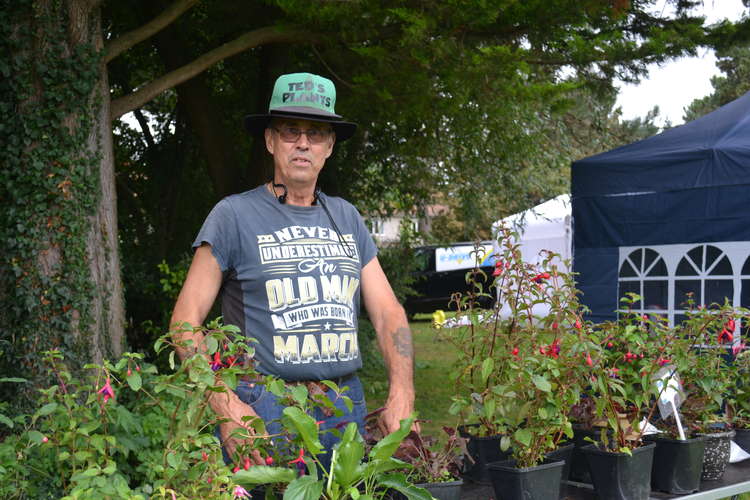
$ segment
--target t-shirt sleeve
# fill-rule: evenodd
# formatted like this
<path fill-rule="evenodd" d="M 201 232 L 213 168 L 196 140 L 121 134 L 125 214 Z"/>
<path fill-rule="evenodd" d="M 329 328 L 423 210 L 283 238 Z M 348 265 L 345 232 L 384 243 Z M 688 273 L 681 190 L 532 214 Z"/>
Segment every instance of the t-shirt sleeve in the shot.
<path fill-rule="evenodd" d="M 356 222 L 356 233 L 357 245 L 360 253 L 361 267 L 363 268 L 377 255 L 378 250 L 370 233 L 358 211 L 355 208 Z"/>
<path fill-rule="evenodd" d="M 229 200 L 225 198 L 215 205 L 204 222 L 192 246 L 194 250 L 206 242 L 210 245 L 214 256 L 217 260 L 222 272 L 234 267 L 235 261 L 235 253 L 239 246 L 237 224 L 235 213 Z"/>

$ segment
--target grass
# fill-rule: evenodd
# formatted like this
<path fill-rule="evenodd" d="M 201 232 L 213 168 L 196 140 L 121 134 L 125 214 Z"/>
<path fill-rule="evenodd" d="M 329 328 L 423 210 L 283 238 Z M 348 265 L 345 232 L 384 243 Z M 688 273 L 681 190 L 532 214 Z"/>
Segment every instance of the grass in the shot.
<path fill-rule="evenodd" d="M 439 339 L 432 325 L 432 316 L 427 314 L 419 314 L 410 324 L 413 340 L 416 361 L 414 381 L 417 395 L 415 405 L 418 416 L 422 421 L 421 426 L 423 434 L 440 438 L 443 434 L 442 426 L 456 427 L 457 418 L 448 413 L 454 388 L 450 380 L 449 373 L 455 358 L 455 350 L 450 344 Z M 367 397 L 368 409 L 371 411 L 382 406 L 387 395 L 387 385 L 384 373 L 379 381 L 365 374 L 362 379 L 367 389 Z"/>

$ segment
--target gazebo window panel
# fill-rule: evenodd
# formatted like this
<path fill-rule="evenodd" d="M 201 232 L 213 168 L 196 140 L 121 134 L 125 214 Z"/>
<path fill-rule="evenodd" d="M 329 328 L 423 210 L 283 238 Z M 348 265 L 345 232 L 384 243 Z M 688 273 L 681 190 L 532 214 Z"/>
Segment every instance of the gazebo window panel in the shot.
<path fill-rule="evenodd" d="M 629 253 L 622 263 L 619 270 L 619 276 L 618 299 L 626 297 L 628 293 L 636 293 L 643 298 L 631 304 L 630 309 L 639 312 L 665 312 L 668 308 L 668 295 L 669 287 L 667 267 L 663 259 L 659 253 L 649 248 L 640 248 Z M 618 306 L 623 307 L 621 300 Z"/>

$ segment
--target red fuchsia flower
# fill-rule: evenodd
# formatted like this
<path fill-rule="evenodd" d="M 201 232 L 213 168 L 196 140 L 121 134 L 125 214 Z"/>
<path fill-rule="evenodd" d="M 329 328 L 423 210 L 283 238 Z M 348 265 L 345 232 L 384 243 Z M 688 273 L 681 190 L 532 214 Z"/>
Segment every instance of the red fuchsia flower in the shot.
<path fill-rule="evenodd" d="M 733 356 L 736 356 L 746 348 L 746 344 L 741 342 L 742 343 L 734 344 L 731 349 Z"/>
<path fill-rule="evenodd" d="M 213 359 L 210 363 L 211 368 L 213 371 L 217 371 L 225 366 L 221 360 L 219 352 L 218 351 L 213 354 Z"/>
<path fill-rule="evenodd" d="M 271 465 L 275 462 L 274 461 L 273 457 L 269 456 L 265 458 L 265 461 L 266 465 L 270 466 Z"/>
<path fill-rule="evenodd" d="M 619 375 L 619 368 L 614 367 L 616 368 L 611 368 L 610 372 L 610 377 L 615 378 L 617 378 Z"/>
<path fill-rule="evenodd" d="M 250 466 L 251 466 L 251 462 L 249 457 L 245 457 L 244 460 L 243 466 L 244 470 L 249 470 Z"/>
<path fill-rule="evenodd" d="M 511 354 L 516 358 L 518 358 L 519 350 L 519 348 L 515 346 L 511 352 Z"/>
<path fill-rule="evenodd" d="M 502 272 L 503 268 L 503 263 L 500 259 L 495 262 L 495 268 L 493 272 L 493 276 L 498 276 L 503 273 Z"/>
<path fill-rule="evenodd" d="M 553 322 L 551 326 L 551 327 L 553 330 L 557 330 L 559 325 L 558 324 L 557 322 Z"/>
<path fill-rule="evenodd" d="M 232 470 L 233 473 L 237 473 L 240 469 L 240 467 L 239 466 L 235 466 Z"/>
<path fill-rule="evenodd" d="M 236 356 L 228 356 L 226 362 L 226 366 L 228 367 L 233 367 L 237 360 Z"/>
<path fill-rule="evenodd" d="M 136 371 L 139 372 L 141 371 L 139 370 L 141 370 L 139 365 L 137 363 L 136 365 Z"/>
<path fill-rule="evenodd" d="M 42 443 L 47 443 L 49 441 L 48 437 L 44 436 L 42 439 Z"/>
<path fill-rule="evenodd" d="M 582 329 L 582 325 L 580 321 L 580 320 L 577 319 L 574 325 L 576 329 L 580 330 Z"/>
<path fill-rule="evenodd" d="M 718 343 L 729 343 L 733 341 L 733 335 L 730 331 L 725 328 L 719 333 L 718 338 Z"/>
<path fill-rule="evenodd" d="M 129 378 L 132 374 L 132 370 L 129 368 L 126 373 Z"/>
<path fill-rule="evenodd" d="M 550 278 L 550 274 L 546 272 L 545 272 L 537 274 L 532 280 L 533 282 L 537 283 L 541 283 L 541 282 Z"/>
<path fill-rule="evenodd" d="M 726 322 L 725 327 L 725 328 L 731 332 L 734 332 L 735 328 L 735 320 L 732 318 L 731 318 Z"/>
<path fill-rule="evenodd" d="M 207 483 L 210 484 L 212 483 L 212 477 L 208 477 L 207 479 Z"/>
<path fill-rule="evenodd" d="M 208 456 L 206 452 L 204 451 L 202 451 L 202 459 L 203 461 L 207 461 L 208 460 Z"/>
<path fill-rule="evenodd" d="M 611 348 L 610 349 L 613 347 L 613 343 L 611 342 L 607 342 L 607 348 Z"/>
<path fill-rule="evenodd" d="M 586 364 L 590 367 L 594 366 L 593 365 L 593 362 L 591 357 L 589 352 L 588 354 L 587 352 L 586 359 Z"/>
<path fill-rule="evenodd" d="M 111 386 L 109 377 L 108 377 L 105 384 L 96 392 L 103 395 L 105 405 L 109 399 L 114 398 L 115 394 Z"/>
<path fill-rule="evenodd" d="M 289 462 L 291 464 L 296 464 L 300 477 L 301 476 L 305 474 L 305 465 L 306 463 L 304 459 L 304 449 L 300 449 L 299 453 L 298 458 L 295 459 Z"/>
<path fill-rule="evenodd" d="M 667 358 L 660 357 L 659 359 L 658 357 L 657 364 L 660 366 L 664 366 L 670 363 L 670 360 Z"/>
<path fill-rule="evenodd" d="M 251 498 L 250 493 L 241 486 L 237 485 L 236 485 L 233 491 L 233 496 L 236 498 Z"/>

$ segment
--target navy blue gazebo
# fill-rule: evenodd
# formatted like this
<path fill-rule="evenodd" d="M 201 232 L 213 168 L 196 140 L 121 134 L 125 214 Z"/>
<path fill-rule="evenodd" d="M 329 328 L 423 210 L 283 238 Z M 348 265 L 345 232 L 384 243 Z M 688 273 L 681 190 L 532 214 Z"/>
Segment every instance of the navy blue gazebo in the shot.
<path fill-rule="evenodd" d="M 591 309 L 590 319 L 596 322 L 615 318 L 620 298 L 629 292 L 638 293 L 644 299 L 635 305 L 638 311 L 667 315 L 673 324 L 683 319 L 688 298 L 699 304 L 723 303 L 725 298 L 736 306 L 750 306 L 750 93 L 694 121 L 641 141 L 574 162 L 572 168 L 573 266 L 584 303 Z"/>

